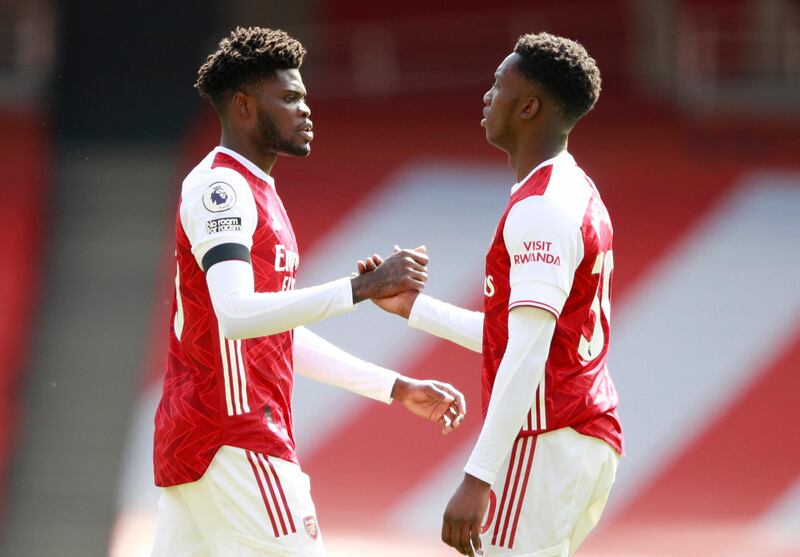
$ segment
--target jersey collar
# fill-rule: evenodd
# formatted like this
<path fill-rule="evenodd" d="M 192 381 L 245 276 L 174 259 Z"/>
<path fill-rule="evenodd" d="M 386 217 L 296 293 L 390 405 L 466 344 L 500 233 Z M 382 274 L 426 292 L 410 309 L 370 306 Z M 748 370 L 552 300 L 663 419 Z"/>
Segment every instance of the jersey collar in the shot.
<path fill-rule="evenodd" d="M 245 167 L 253 174 L 260 179 L 266 182 L 275 189 L 275 182 L 273 177 L 266 173 L 258 166 L 240 154 L 232 150 L 222 146 L 217 146 L 215 149 L 216 152 L 220 152 L 232 157 Z"/>
<path fill-rule="evenodd" d="M 538 171 L 545 166 L 565 163 L 575 165 L 576 163 L 571 154 L 565 149 L 554 157 L 546 160 L 538 165 L 522 180 L 515 184 L 511 189 L 511 193 L 512 195 Z"/>

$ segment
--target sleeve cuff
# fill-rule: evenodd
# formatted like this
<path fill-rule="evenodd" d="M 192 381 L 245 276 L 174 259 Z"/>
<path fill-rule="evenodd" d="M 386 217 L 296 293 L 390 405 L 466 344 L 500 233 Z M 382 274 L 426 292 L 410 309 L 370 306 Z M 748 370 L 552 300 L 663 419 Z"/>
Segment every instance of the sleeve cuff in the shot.
<path fill-rule="evenodd" d="M 431 310 L 431 298 L 424 294 L 420 294 L 415 300 L 408 318 L 408 326 L 415 329 L 425 330 L 424 324 L 428 320 Z"/>
<path fill-rule="evenodd" d="M 375 399 L 382 402 L 386 404 L 390 404 L 394 401 L 391 395 L 394 388 L 395 383 L 400 374 L 394 371 L 388 370 L 381 368 L 384 373 L 386 373 L 385 378 L 385 385 L 381 391 L 382 396 Z"/>
<path fill-rule="evenodd" d="M 567 298 L 567 294 L 559 287 L 546 282 L 538 281 L 524 281 L 512 284 L 508 310 L 523 306 L 534 307 L 550 312 L 558 319 L 560 315 Z"/>
<path fill-rule="evenodd" d="M 336 305 L 341 308 L 341 313 L 348 313 L 356 310 L 357 306 L 353 301 L 351 280 L 348 276 L 333 282 L 335 283 L 338 291 Z"/>
<path fill-rule="evenodd" d="M 496 475 L 475 464 L 470 460 L 466 465 L 463 470 L 466 473 L 490 485 L 493 485 L 496 479 Z"/>

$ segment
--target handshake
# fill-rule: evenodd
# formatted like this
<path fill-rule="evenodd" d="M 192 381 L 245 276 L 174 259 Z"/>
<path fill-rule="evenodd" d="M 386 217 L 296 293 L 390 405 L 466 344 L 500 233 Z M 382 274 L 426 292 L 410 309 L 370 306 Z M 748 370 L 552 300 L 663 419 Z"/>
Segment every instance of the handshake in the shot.
<path fill-rule="evenodd" d="M 369 299 L 387 312 L 396 314 L 407 319 L 413 305 L 428 279 L 427 270 L 428 257 L 424 245 L 409 251 L 395 246 L 393 253 L 384 260 L 377 253 L 357 262 L 357 273 L 353 273 L 351 280 L 354 303 Z M 450 384 L 434 380 L 417 380 L 401 375 L 396 382 L 391 396 L 413 414 L 442 425 L 442 434 L 447 434 L 458 427 L 466 414 L 466 406 L 463 395 Z"/>
<path fill-rule="evenodd" d="M 379 255 L 375 254 L 357 262 L 358 273 L 354 273 L 351 281 L 354 303 L 369 299 L 386 311 L 407 319 L 417 296 L 421 293 L 428 278 L 426 266 L 429 260 L 424 245 L 411 250 L 395 246 L 392 254 L 384 260 Z"/>

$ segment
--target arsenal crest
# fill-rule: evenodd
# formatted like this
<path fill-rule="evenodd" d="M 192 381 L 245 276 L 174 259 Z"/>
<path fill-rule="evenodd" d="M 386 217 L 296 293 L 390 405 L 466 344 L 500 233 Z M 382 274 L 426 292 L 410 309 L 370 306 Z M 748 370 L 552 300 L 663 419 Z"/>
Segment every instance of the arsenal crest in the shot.
<path fill-rule="evenodd" d="M 303 519 L 304 526 L 307 533 L 312 539 L 316 540 L 319 532 L 317 520 L 314 516 L 308 516 Z"/>

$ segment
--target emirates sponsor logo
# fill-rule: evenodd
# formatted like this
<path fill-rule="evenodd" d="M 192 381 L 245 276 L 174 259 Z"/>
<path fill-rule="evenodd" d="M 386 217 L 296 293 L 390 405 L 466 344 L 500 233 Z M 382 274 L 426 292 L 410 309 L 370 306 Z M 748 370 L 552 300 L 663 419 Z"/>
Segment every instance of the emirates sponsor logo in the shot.
<path fill-rule="evenodd" d="M 307 533 L 312 539 L 316 540 L 318 536 L 319 530 L 317 521 L 314 516 L 308 516 L 303 519 L 304 526 Z"/>
<path fill-rule="evenodd" d="M 292 272 L 297 270 L 299 263 L 299 254 L 296 252 L 287 248 L 281 244 L 276 244 L 275 249 L 275 258 L 274 267 L 276 272 Z"/>

